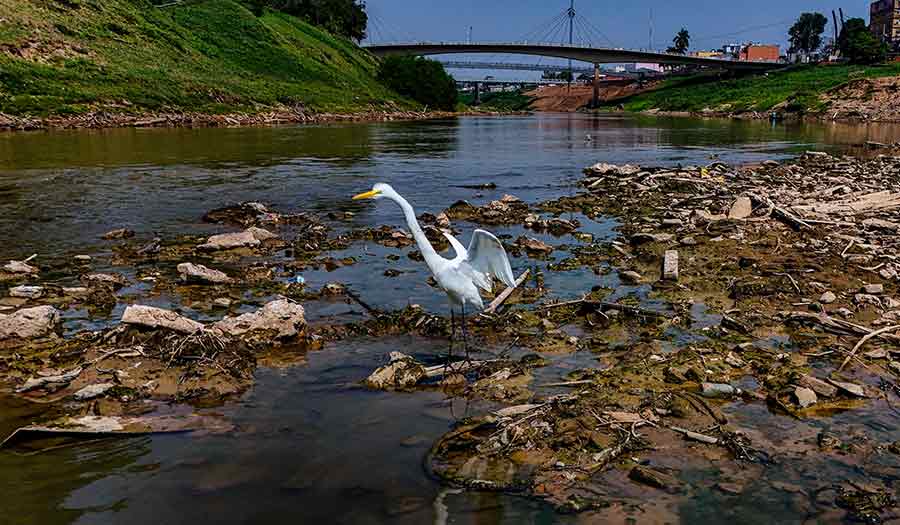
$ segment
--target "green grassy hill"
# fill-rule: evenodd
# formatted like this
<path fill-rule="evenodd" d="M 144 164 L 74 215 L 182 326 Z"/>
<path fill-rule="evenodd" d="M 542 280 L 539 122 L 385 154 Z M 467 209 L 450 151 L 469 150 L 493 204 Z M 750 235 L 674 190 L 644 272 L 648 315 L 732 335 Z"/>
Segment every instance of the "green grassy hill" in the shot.
<path fill-rule="evenodd" d="M 48 116 L 103 110 L 136 113 L 173 109 L 212 113 L 261 110 L 273 106 L 301 106 L 307 110 L 352 112 L 376 108 L 404 108 L 413 105 L 375 81 L 376 59 L 348 41 L 333 36 L 286 14 L 268 12 L 258 18 L 240 3 L 230 0 L 199 0 L 159 9 L 146 0 L 0 0 L 0 112 L 16 115 Z"/>
<path fill-rule="evenodd" d="M 657 89 L 620 100 L 613 105 L 623 104 L 627 111 L 643 111 L 650 110 L 700 112 L 709 111 L 737 113 L 752 111 L 768 111 L 780 105 L 788 111 L 799 112 L 816 112 L 822 109 L 819 96 L 829 90 L 856 78 L 874 78 L 900 75 L 900 63 L 882 66 L 858 66 L 840 65 L 802 66 L 755 76 L 750 76 L 720 81 L 714 77 L 702 75 L 666 80 Z"/>

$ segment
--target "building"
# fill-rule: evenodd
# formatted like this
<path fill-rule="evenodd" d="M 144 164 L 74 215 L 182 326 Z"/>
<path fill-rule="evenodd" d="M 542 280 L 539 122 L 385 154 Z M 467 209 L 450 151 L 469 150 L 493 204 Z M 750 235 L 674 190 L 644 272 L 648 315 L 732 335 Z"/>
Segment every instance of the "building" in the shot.
<path fill-rule="evenodd" d="M 780 49 L 778 45 L 747 44 L 740 50 L 739 60 L 753 62 L 777 62 L 780 57 Z"/>
<path fill-rule="evenodd" d="M 870 7 L 870 29 L 875 36 L 895 48 L 900 47 L 900 0 L 879 0 L 872 3 Z"/>
<path fill-rule="evenodd" d="M 743 46 L 741 44 L 733 43 L 727 43 L 722 46 L 721 52 L 726 55 L 729 55 L 734 58 L 738 58 L 738 57 Z"/>
<path fill-rule="evenodd" d="M 724 58 L 724 52 L 717 50 L 715 51 L 700 51 L 692 52 L 691 55 L 700 58 Z"/>

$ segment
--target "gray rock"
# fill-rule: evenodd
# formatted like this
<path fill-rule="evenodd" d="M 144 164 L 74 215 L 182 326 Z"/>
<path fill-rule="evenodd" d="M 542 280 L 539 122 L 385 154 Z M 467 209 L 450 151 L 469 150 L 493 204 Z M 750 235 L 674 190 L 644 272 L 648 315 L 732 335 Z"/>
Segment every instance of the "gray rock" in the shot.
<path fill-rule="evenodd" d="M 74 393 L 74 399 L 82 401 L 89 400 L 104 394 L 107 391 L 116 385 L 112 383 L 100 383 L 86 386 Z"/>
<path fill-rule="evenodd" d="M 63 294 L 68 296 L 75 297 L 83 297 L 89 295 L 90 291 L 89 288 L 83 287 L 62 287 Z"/>
<path fill-rule="evenodd" d="M 830 304 L 834 302 L 837 298 L 834 293 L 830 291 L 825 291 L 821 296 L 819 300 L 822 304 Z"/>
<path fill-rule="evenodd" d="M 77 255 L 72 258 L 76 261 L 84 263 L 90 262 L 92 261 L 92 257 L 88 255 Z"/>
<path fill-rule="evenodd" d="M 244 337 L 256 333 L 264 334 L 281 340 L 295 337 L 302 333 L 306 325 L 304 308 L 300 305 L 285 299 L 281 299 L 270 302 L 255 312 L 245 314 L 235 317 L 227 317 L 214 324 L 213 328 L 231 336 Z"/>
<path fill-rule="evenodd" d="M 214 306 L 224 308 L 229 308 L 232 304 L 232 300 L 228 298 L 218 298 L 213 301 Z"/>
<path fill-rule="evenodd" d="M 365 380 L 365 384 L 370 388 L 382 390 L 397 388 L 408 388 L 413 386 L 426 376 L 426 371 L 424 366 L 416 361 L 411 356 L 398 352 L 391 352 L 390 357 L 390 363 L 377 369 Z"/>
<path fill-rule="evenodd" d="M 9 295 L 13 297 L 31 299 L 37 299 L 44 295 L 44 288 L 39 286 L 32 286 L 23 285 L 15 287 L 9 289 Z"/>
<path fill-rule="evenodd" d="M 128 284 L 128 282 L 125 277 L 119 274 L 101 273 L 94 273 L 90 274 L 84 275 L 81 278 L 82 281 L 90 285 L 98 285 L 110 286 L 115 289 L 121 288 Z"/>
<path fill-rule="evenodd" d="M 881 284 L 868 284 L 863 286 L 860 290 L 861 293 L 872 295 L 881 295 L 884 291 L 884 286 Z"/>
<path fill-rule="evenodd" d="M 667 250 L 664 255 L 662 270 L 662 278 L 665 280 L 678 280 L 679 276 L 679 255 L 677 250 Z"/>
<path fill-rule="evenodd" d="M 837 388 L 811 375 L 804 375 L 798 380 L 799 384 L 812 390 L 817 394 L 826 397 L 834 397 L 837 392 Z"/>
<path fill-rule="evenodd" d="M 256 227 L 250 227 L 245 231 L 250 233 L 257 241 L 263 242 L 267 240 L 275 239 L 279 236 L 271 232 L 262 228 Z"/>
<path fill-rule="evenodd" d="M 217 284 L 226 284 L 231 283 L 234 281 L 224 273 L 220 271 L 209 268 L 205 266 L 191 263 L 180 263 L 177 267 L 181 280 L 188 283 Z"/>
<path fill-rule="evenodd" d="M 661 225 L 668 228 L 679 227 L 683 225 L 683 220 L 676 218 L 666 218 L 661 221 Z"/>
<path fill-rule="evenodd" d="M 106 233 L 102 236 L 103 239 L 108 240 L 123 239 L 132 237 L 136 234 L 134 231 L 127 229 L 123 228 L 110 231 Z"/>
<path fill-rule="evenodd" d="M 221 234 L 209 237 L 206 242 L 198 247 L 199 250 L 206 251 L 217 251 L 248 247 L 254 247 L 259 246 L 260 242 L 251 232 L 247 231 L 233 233 Z"/>
<path fill-rule="evenodd" d="M 817 395 L 812 389 L 800 386 L 797 386 L 794 390 L 794 397 L 796 398 L 798 405 L 802 408 L 806 408 L 816 403 L 817 401 Z"/>
<path fill-rule="evenodd" d="M 155 329 L 161 328 L 170 330 L 184 334 L 190 334 L 204 328 L 202 324 L 171 311 L 149 306 L 137 305 L 132 305 L 127 307 L 122 317 L 122 323 L 146 328 Z"/>
<path fill-rule="evenodd" d="M 829 378 L 828 382 L 837 387 L 838 389 L 856 397 L 869 397 L 865 392 L 862 386 L 853 383 L 838 381 Z"/>
<path fill-rule="evenodd" d="M 629 284 L 637 284 L 641 282 L 643 278 L 642 275 L 637 272 L 633 271 L 625 271 L 619 273 L 619 276 L 622 281 Z"/>
<path fill-rule="evenodd" d="M 38 268 L 32 266 L 24 262 L 20 261 L 9 261 L 9 263 L 3 266 L 3 270 L 10 273 L 17 274 L 36 274 L 39 272 Z"/>
<path fill-rule="evenodd" d="M 750 216 L 752 212 L 752 202 L 750 198 L 745 196 L 742 196 L 737 199 L 730 208 L 728 215 L 728 219 L 744 219 Z"/>
<path fill-rule="evenodd" d="M 9 339 L 31 339 L 51 335 L 59 323 L 61 314 L 51 306 L 39 306 L 31 308 L 22 309 L 8 315 L 0 314 L 0 340 Z"/>

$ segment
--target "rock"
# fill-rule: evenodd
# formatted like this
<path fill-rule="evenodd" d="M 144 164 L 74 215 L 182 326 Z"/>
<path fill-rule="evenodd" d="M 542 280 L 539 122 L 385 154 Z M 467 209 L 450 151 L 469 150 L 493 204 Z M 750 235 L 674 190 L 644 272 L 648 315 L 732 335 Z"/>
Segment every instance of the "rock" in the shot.
<path fill-rule="evenodd" d="M 635 246 L 652 242 L 668 242 L 674 239 L 674 235 L 661 233 L 654 234 L 646 233 L 638 233 L 633 235 L 629 239 L 630 243 Z"/>
<path fill-rule="evenodd" d="M 874 218 L 870 218 L 862 221 L 863 226 L 869 229 L 882 230 L 888 232 L 895 233 L 900 232 L 900 224 L 882 219 Z"/>
<path fill-rule="evenodd" d="M 184 334 L 190 334 L 204 328 L 202 324 L 171 311 L 149 306 L 137 305 L 130 305 L 126 309 L 122 317 L 121 323 L 153 329 L 163 328 Z"/>
<path fill-rule="evenodd" d="M 113 240 L 130 238 L 134 236 L 135 232 L 128 229 L 123 228 L 110 231 L 102 235 L 102 238 L 106 240 Z"/>
<path fill-rule="evenodd" d="M 551 246 L 537 239 L 526 237 L 519 237 L 518 243 L 526 252 L 539 255 L 547 255 L 553 252 L 554 248 Z"/>
<path fill-rule="evenodd" d="M 115 289 L 119 289 L 123 287 L 128 283 L 125 277 L 119 274 L 97 273 L 87 274 L 80 277 L 82 281 L 89 285 L 98 285 L 109 286 Z"/>
<path fill-rule="evenodd" d="M 685 246 L 694 246 L 698 244 L 697 240 L 692 236 L 688 236 L 681 239 L 680 243 Z"/>
<path fill-rule="evenodd" d="M 732 205 L 728 213 L 728 219 L 744 219 L 748 217 L 752 214 L 752 202 L 750 198 L 745 196 L 741 196 Z"/>
<path fill-rule="evenodd" d="M 655 469 L 641 465 L 637 465 L 630 471 L 628 477 L 632 480 L 659 489 L 669 492 L 677 492 L 680 486 L 680 482 L 675 477 Z"/>
<path fill-rule="evenodd" d="M 257 241 L 263 242 L 269 240 L 279 238 L 276 234 L 262 228 L 256 227 L 250 227 L 245 231 L 252 235 Z"/>
<path fill-rule="evenodd" d="M 683 220 L 676 218 L 664 218 L 661 222 L 661 226 L 665 228 L 675 228 L 679 227 L 683 225 Z"/>
<path fill-rule="evenodd" d="M 180 263 L 177 267 L 181 280 L 188 283 L 217 284 L 226 284 L 231 283 L 234 281 L 224 273 L 204 266 L 191 263 Z"/>
<path fill-rule="evenodd" d="M 838 388 L 838 389 L 847 393 L 853 396 L 860 397 L 864 398 L 869 397 L 865 392 L 862 386 L 852 383 L 838 381 L 828 378 L 827 381 Z"/>
<path fill-rule="evenodd" d="M 17 274 L 36 274 L 40 271 L 36 268 L 24 262 L 20 261 L 9 261 L 9 263 L 3 266 L 3 270 L 10 273 Z"/>
<path fill-rule="evenodd" d="M 76 261 L 83 263 L 91 262 L 92 261 L 92 257 L 88 255 L 77 255 L 72 258 Z"/>
<path fill-rule="evenodd" d="M 834 302 L 837 298 L 834 293 L 830 291 L 826 291 L 820 296 L 819 302 L 823 304 L 830 304 Z"/>
<path fill-rule="evenodd" d="M 859 291 L 864 294 L 875 295 L 879 295 L 884 292 L 884 288 L 882 284 L 868 284 L 863 286 Z"/>
<path fill-rule="evenodd" d="M 701 392 L 704 397 L 715 398 L 726 398 L 741 394 L 741 390 L 728 384 L 720 383 L 701 382 Z"/>
<path fill-rule="evenodd" d="M 53 306 L 39 306 L 31 308 L 22 309 L 10 314 L 0 314 L 0 340 L 11 339 L 31 339 L 46 336 L 52 334 L 60 321 L 60 314 Z"/>
<path fill-rule="evenodd" d="M 667 250 L 664 255 L 662 270 L 662 278 L 665 280 L 671 280 L 675 281 L 678 280 L 679 274 L 679 256 L 677 250 Z"/>
<path fill-rule="evenodd" d="M 104 394 L 107 391 L 115 386 L 113 383 L 100 383 L 86 386 L 74 393 L 74 398 L 80 401 L 89 400 Z"/>
<path fill-rule="evenodd" d="M 231 233 L 215 235 L 208 238 L 206 242 L 198 247 L 198 250 L 205 251 L 212 251 L 227 250 L 246 247 L 254 247 L 259 246 L 260 242 L 252 232 L 248 231 Z"/>
<path fill-rule="evenodd" d="M 9 289 L 9 295 L 13 297 L 29 299 L 39 299 L 44 293 L 44 288 L 39 286 L 32 286 L 23 285 L 15 287 Z"/>
<path fill-rule="evenodd" d="M 633 271 L 625 271 L 619 273 L 619 276 L 622 281 L 629 284 L 637 284 L 641 282 L 643 278 L 641 274 L 637 272 Z"/>
<path fill-rule="evenodd" d="M 279 299 L 270 302 L 256 311 L 235 317 L 227 317 L 214 324 L 213 328 L 232 336 L 245 338 L 252 334 L 264 334 L 280 340 L 293 338 L 302 333 L 306 325 L 304 308 L 300 305 L 285 299 Z"/>
<path fill-rule="evenodd" d="M 322 289 L 322 295 L 341 295 L 345 294 L 347 290 L 345 285 L 336 282 L 332 282 L 324 285 Z"/>
<path fill-rule="evenodd" d="M 854 315 L 852 311 L 846 308 L 840 308 L 833 312 L 844 318 L 850 318 Z"/>
<path fill-rule="evenodd" d="M 878 307 L 881 307 L 881 301 L 877 296 L 869 294 L 859 293 L 854 295 L 854 302 L 861 305 L 868 304 Z"/>
<path fill-rule="evenodd" d="M 63 287 L 62 291 L 64 295 L 72 297 L 83 297 L 88 296 L 91 292 L 89 288 L 85 287 Z"/>
<path fill-rule="evenodd" d="M 224 308 L 229 308 L 232 304 L 232 300 L 228 298 L 218 298 L 213 301 L 213 305 L 217 307 Z"/>
<path fill-rule="evenodd" d="M 817 401 L 816 392 L 809 388 L 801 386 L 797 386 L 794 390 L 794 397 L 796 398 L 798 406 L 802 408 L 806 408 L 816 403 Z"/>
<path fill-rule="evenodd" d="M 514 203 L 522 202 L 521 199 L 515 196 L 507 194 L 505 194 L 501 197 L 500 201 L 507 204 Z"/>
<path fill-rule="evenodd" d="M 379 368 L 374 372 L 365 380 L 365 384 L 371 388 L 382 390 L 394 388 L 409 388 L 425 377 L 426 372 L 425 367 L 416 361 L 411 356 L 398 352 L 391 352 L 390 357 L 391 360 L 389 364 Z"/>
<path fill-rule="evenodd" d="M 435 223 L 437 227 L 443 229 L 450 228 L 451 222 L 449 218 L 446 213 L 442 212 L 436 216 Z"/>

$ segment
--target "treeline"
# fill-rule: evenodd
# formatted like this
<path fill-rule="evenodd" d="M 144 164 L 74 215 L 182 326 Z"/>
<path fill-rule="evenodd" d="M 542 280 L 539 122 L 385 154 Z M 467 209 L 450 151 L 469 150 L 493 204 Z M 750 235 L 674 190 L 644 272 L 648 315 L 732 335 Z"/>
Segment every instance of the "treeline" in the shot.
<path fill-rule="evenodd" d="M 245 0 L 259 17 L 267 9 L 277 10 L 295 16 L 324 29 L 332 34 L 339 35 L 358 41 L 363 40 L 366 36 L 368 18 L 364 1 L 356 0 Z"/>

